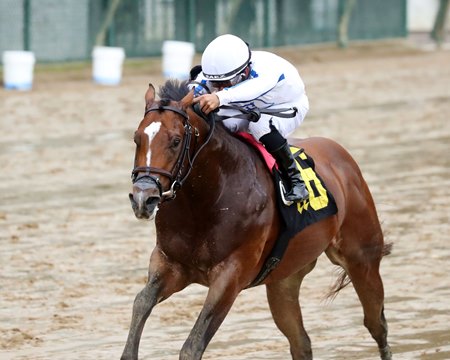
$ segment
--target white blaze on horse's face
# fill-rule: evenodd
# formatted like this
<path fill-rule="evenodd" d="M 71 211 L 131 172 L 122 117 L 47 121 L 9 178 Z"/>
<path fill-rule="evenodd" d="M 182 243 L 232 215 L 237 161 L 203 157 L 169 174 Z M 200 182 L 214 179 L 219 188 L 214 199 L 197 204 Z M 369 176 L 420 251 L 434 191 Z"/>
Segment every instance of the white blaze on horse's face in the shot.
<path fill-rule="evenodd" d="M 146 160 L 147 160 L 147 167 L 150 167 L 151 157 L 151 151 L 150 146 L 151 148 L 151 143 L 153 139 L 159 131 L 161 126 L 161 122 L 154 122 L 145 128 L 144 133 L 147 134 L 148 138 L 148 148 Z"/>

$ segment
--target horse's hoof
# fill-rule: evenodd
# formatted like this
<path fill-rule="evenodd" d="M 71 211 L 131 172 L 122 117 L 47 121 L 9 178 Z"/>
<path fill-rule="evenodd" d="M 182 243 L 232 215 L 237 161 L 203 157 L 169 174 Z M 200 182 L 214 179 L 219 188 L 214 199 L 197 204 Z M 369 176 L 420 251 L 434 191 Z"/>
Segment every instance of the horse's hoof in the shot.
<path fill-rule="evenodd" d="M 389 345 L 388 345 L 382 349 L 379 349 L 381 358 L 381 360 L 392 360 L 392 353 Z"/>

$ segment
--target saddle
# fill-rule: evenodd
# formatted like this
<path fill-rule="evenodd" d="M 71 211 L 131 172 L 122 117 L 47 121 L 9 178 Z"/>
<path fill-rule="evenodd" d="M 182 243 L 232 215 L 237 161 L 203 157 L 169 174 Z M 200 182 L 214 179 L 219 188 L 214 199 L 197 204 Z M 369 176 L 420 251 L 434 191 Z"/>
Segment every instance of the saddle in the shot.
<path fill-rule="evenodd" d="M 334 198 L 319 175 L 315 170 L 314 160 L 309 155 L 305 153 L 304 149 L 292 146 L 290 147 L 302 176 L 309 192 L 309 198 L 303 201 L 295 203 L 287 202 L 284 197 L 286 185 L 273 157 L 267 151 L 262 144 L 255 140 L 250 134 L 243 132 L 235 133 L 236 137 L 242 140 L 257 150 L 272 175 L 276 192 L 278 208 L 282 222 L 281 230 L 277 240 L 263 267 L 257 277 L 248 287 L 252 287 L 260 284 L 279 263 L 283 256 L 291 238 L 308 226 L 323 219 L 336 214 L 338 210 Z"/>

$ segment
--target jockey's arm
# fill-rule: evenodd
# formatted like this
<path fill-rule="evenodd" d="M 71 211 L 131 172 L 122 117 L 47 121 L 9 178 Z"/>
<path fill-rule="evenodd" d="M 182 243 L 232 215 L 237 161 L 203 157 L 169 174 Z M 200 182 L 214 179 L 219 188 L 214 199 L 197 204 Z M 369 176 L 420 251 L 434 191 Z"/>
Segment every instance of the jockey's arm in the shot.
<path fill-rule="evenodd" d="M 283 75 L 275 72 L 271 72 L 257 77 L 248 79 L 241 82 L 234 86 L 223 89 L 212 94 L 206 94 L 195 98 L 194 103 L 200 102 L 201 109 L 206 114 L 207 114 L 216 109 L 222 105 L 227 105 L 234 102 L 247 102 L 256 99 L 265 94 L 274 88 Z"/>
<path fill-rule="evenodd" d="M 281 75 L 275 72 L 274 74 L 267 74 L 246 80 L 232 87 L 226 88 L 216 93 L 219 99 L 220 105 L 227 105 L 234 102 L 246 102 L 251 101 L 260 97 L 273 89 L 276 85 Z"/>

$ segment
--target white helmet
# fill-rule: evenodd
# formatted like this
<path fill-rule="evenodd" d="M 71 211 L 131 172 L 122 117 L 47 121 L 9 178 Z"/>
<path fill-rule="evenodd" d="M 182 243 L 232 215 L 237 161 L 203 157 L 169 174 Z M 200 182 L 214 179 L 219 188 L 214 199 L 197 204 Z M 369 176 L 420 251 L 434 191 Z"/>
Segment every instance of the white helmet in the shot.
<path fill-rule="evenodd" d="M 214 81 L 225 81 L 231 79 L 244 70 L 249 63 L 251 58 L 251 52 L 248 44 L 238 37 L 230 34 L 226 34 L 218 37 L 208 44 L 202 55 L 201 63 L 204 76 L 209 80 Z"/>

